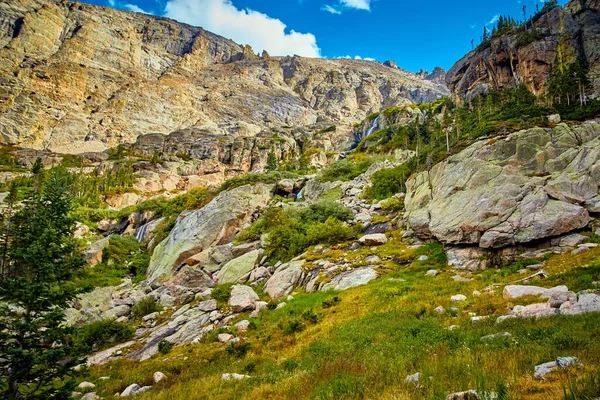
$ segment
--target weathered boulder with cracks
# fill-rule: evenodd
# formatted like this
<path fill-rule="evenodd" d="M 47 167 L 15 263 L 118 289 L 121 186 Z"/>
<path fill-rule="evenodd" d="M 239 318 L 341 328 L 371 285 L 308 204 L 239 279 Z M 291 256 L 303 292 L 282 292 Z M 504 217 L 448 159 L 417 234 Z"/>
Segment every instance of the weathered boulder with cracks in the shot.
<path fill-rule="evenodd" d="M 157 246 L 152 256 L 148 270 L 148 282 L 154 282 L 160 280 L 165 280 L 173 276 L 186 259 L 211 247 L 231 242 L 243 224 L 249 221 L 254 210 L 260 207 L 264 207 L 270 199 L 273 191 L 273 186 L 262 184 L 252 186 L 248 185 L 223 192 L 207 205 L 199 210 L 180 215 L 175 226 L 166 239 Z"/>
<path fill-rule="evenodd" d="M 421 238 L 434 238 L 447 245 L 471 245 L 494 251 L 511 246 L 525 244 L 563 235 L 587 226 L 591 220 L 590 213 L 600 212 L 600 123 L 588 122 L 573 128 L 562 123 L 553 129 L 536 128 L 517 132 L 504 138 L 477 142 L 461 152 L 436 165 L 429 171 L 417 174 L 407 181 L 406 219 L 411 229 Z"/>

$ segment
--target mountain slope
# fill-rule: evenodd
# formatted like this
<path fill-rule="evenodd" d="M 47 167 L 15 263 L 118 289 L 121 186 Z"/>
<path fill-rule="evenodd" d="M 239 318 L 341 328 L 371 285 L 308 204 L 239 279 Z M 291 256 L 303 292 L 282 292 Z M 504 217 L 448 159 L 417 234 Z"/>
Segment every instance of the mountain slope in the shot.
<path fill-rule="evenodd" d="M 2 143 L 74 153 L 103 150 L 123 142 L 134 142 L 138 135 L 156 132 L 164 134 L 191 127 L 207 129 L 214 134 L 252 136 L 264 129 L 277 126 L 338 125 L 343 147 L 350 132 L 350 126 L 370 113 L 387 106 L 432 100 L 449 93 L 444 85 L 395 68 L 389 68 L 373 61 L 308 59 L 298 57 L 271 57 L 265 53 L 259 58 L 251 49 L 201 29 L 163 18 L 59 0 L 5 0 L 0 3 L 0 132 Z"/>
<path fill-rule="evenodd" d="M 448 71 L 446 82 L 455 96 L 461 98 L 472 98 L 490 88 L 496 89 L 513 88 L 523 81 L 535 95 L 546 93 L 546 84 L 551 66 L 561 60 L 565 65 L 578 59 L 583 60 L 589 68 L 591 79 L 596 89 L 600 88 L 600 0 L 572 0 L 564 7 L 557 7 L 543 10 L 524 26 L 519 26 L 494 36 L 461 59 Z"/>

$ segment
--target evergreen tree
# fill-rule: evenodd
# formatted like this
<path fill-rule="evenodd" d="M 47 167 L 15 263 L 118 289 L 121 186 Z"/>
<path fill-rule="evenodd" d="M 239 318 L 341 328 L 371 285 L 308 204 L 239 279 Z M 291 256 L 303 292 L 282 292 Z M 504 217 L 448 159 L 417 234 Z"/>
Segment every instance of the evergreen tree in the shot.
<path fill-rule="evenodd" d="M 276 170 L 278 166 L 277 163 L 277 159 L 275 154 L 272 150 L 268 155 L 267 159 L 267 163 L 266 167 L 267 171 L 271 171 Z"/>
<path fill-rule="evenodd" d="M 71 369 L 81 362 L 69 340 L 73 329 L 64 325 L 64 310 L 80 291 L 71 282 L 71 278 L 84 264 L 72 236 L 76 221 L 70 216 L 71 208 L 68 176 L 64 170 L 58 169 L 44 184 L 41 180 L 40 163 L 36 163 L 34 170 L 38 187 L 24 205 L 11 216 L 12 228 L 5 238 L 4 274 L 0 280 L 0 398 L 11 400 L 22 399 L 69 399 L 74 386 Z"/>

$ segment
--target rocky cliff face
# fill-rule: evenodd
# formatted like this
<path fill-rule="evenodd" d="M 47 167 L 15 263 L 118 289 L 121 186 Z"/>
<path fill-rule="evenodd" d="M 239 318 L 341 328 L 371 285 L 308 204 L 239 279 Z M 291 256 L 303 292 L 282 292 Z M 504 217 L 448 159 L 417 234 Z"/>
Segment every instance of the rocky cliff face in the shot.
<path fill-rule="evenodd" d="M 600 152 L 600 125 L 595 122 L 588 122 L 572 129 L 563 123 L 552 129 L 536 128 L 515 133 L 503 139 L 478 142 L 461 152 L 434 166 L 431 171 L 419 173 L 407 181 L 406 218 L 410 227 L 421 237 L 434 238 L 447 245 L 478 246 L 483 249 L 496 250 L 512 246 L 530 244 L 585 228 L 591 220 L 590 216 L 600 213 Z"/>
<path fill-rule="evenodd" d="M 450 92 L 439 81 L 422 79 L 413 74 L 369 61 L 310 59 L 287 57 L 256 56 L 252 50 L 201 29 L 162 18 L 59 0 L 5 0 L 0 3 L 0 135 L 2 143 L 69 153 L 100 151 L 124 142 L 134 142 L 138 136 L 151 133 L 166 134 L 187 128 L 202 129 L 214 135 L 252 136 L 266 129 L 279 126 L 337 125 L 340 138 L 351 133 L 350 125 L 385 106 L 432 100 Z"/>
<path fill-rule="evenodd" d="M 454 65 L 447 74 L 446 81 L 450 89 L 457 98 L 470 98 L 491 88 L 498 89 L 514 87 L 523 81 L 536 95 L 544 93 L 550 67 L 560 55 L 566 63 L 581 58 L 589 64 L 591 77 L 596 88 L 600 88 L 600 0 L 573 0 L 564 7 L 557 7 L 533 20 L 533 27 L 528 25 L 528 31 L 524 31 L 523 27 L 492 39 L 489 46 L 482 46 L 469 53 Z M 533 31 L 537 32 L 538 37 L 527 37 Z"/>

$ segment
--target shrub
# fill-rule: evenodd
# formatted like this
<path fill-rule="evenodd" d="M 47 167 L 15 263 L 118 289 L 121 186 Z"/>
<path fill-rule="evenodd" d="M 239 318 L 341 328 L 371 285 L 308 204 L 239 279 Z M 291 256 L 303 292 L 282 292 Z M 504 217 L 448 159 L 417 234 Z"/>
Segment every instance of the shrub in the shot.
<path fill-rule="evenodd" d="M 173 348 L 173 344 L 167 340 L 165 339 L 164 339 L 160 341 L 158 345 L 158 350 L 162 355 L 167 354 L 171 352 Z"/>
<path fill-rule="evenodd" d="M 298 368 L 299 364 L 298 361 L 297 361 L 293 359 L 287 359 L 283 362 L 282 366 L 285 371 L 291 372 Z"/>
<path fill-rule="evenodd" d="M 315 313 L 314 313 L 312 309 L 307 309 L 309 310 L 305 310 L 302 314 L 302 318 L 305 320 L 315 324 L 318 323 L 319 319 L 319 316 Z"/>
<path fill-rule="evenodd" d="M 226 347 L 226 351 L 231 355 L 235 357 L 241 358 L 245 356 L 250 350 L 251 349 L 251 345 L 249 342 L 245 341 L 235 343 L 231 343 Z"/>
<path fill-rule="evenodd" d="M 380 200 L 388 198 L 397 193 L 406 192 L 406 188 L 405 183 L 413 171 L 407 164 L 403 164 L 394 168 L 380 170 L 373 175 L 371 179 L 372 184 L 364 191 L 367 198 Z"/>
<path fill-rule="evenodd" d="M 133 329 L 125 324 L 119 323 L 114 320 L 110 319 L 90 323 L 75 331 L 74 342 L 78 351 L 83 354 L 101 350 L 115 343 L 127 341 L 133 337 Z"/>
<path fill-rule="evenodd" d="M 329 165 L 329 166 L 322 170 L 320 181 L 324 182 L 345 181 L 349 181 L 361 174 L 367 171 L 367 170 L 376 160 L 373 158 L 364 156 L 360 158 L 358 157 L 339 160 Z"/>
<path fill-rule="evenodd" d="M 140 319 L 146 315 L 156 312 L 161 311 L 162 307 L 158 303 L 154 297 L 148 296 L 136 303 L 132 309 L 132 314 L 136 319 Z"/>
<path fill-rule="evenodd" d="M 307 230 L 307 242 L 313 245 L 321 243 L 326 244 L 334 244 L 346 241 L 353 236 L 353 231 L 351 227 L 340 221 L 330 217 L 323 223 L 314 224 L 309 226 Z"/>
<path fill-rule="evenodd" d="M 308 247 L 306 238 L 303 227 L 301 225 L 297 220 L 292 219 L 287 221 L 286 223 L 272 230 L 266 243 L 265 248 L 265 254 L 269 259 L 287 262 L 300 253 Z"/>
<path fill-rule="evenodd" d="M 323 308 L 330 308 L 340 303 L 341 301 L 341 300 L 338 296 L 334 296 L 330 298 L 325 300 L 322 302 Z"/>
<path fill-rule="evenodd" d="M 284 324 L 284 325 L 282 329 L 284 335 L 289 335 L 294 334 L 294 333 L 303 331 L 305 327 L 303 323 L 298 319 L 293 319 Z"/>
<path fill-rule="evenodd" d="M 232 284 L 226 284 L 222 285 L 219 285 L 214 287 L 211 293 L 211 297 L 216 300 L 220 303 L 223 304 L 228 302 L 231 295 L 231 288 Z"/>
<path fill-rule="evenodd" d="M 248 228 L 239 233 L 236 239 L 236 243 L 244 243 L 259 240 L 261 236 L 269 231 L 274 227 L 282 224 L 287 218 L 287 216 L 282 208 L 271 208 L 262 215 Z"/>
<path fill-rule="evenodd" d="M 325 202 L 321 201 L 312 205 L 311 206 L 300 211 L 298 217 L 303 223 L 324 222 L 330 218 L 333 218 L 340 221 L 347 221 L 353 218 L 353 215 L 351 210 L 337 202 Z"/>
<path fill-rule="evenodd" d="M 380 205 L 382 209 L 383 210 L 387 212 L 396 212 L 400 211 L 404 209 L 404 201 L 405 200 L 394 197 L 388 199 L 381 202 Z"/>

